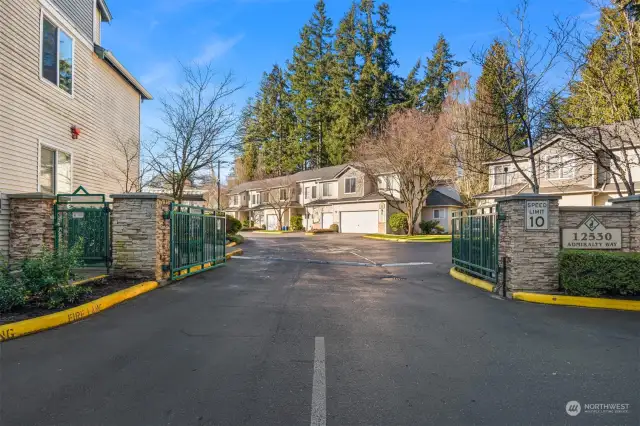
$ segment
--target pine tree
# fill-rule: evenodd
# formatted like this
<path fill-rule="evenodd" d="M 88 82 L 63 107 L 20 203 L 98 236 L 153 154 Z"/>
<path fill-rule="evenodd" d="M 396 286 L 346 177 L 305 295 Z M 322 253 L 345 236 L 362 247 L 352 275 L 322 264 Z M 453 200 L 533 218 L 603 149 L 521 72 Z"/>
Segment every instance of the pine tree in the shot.
<path fill-rule="evenodd" d="M 456 61 L 453 54 L 451 53 L 449 44 L 441 33 L 432 51 L 432 56 L 427 61 L 425 68 L 425 77 L 424 82 L 426 86 L 426 93 L 422 96 L 419 106 L 423 111 L 436 114 L 441 111 L 447 92 L 449 85 L 453 78 L 454 74 L 454 68 L 462 66 L 465 62 Z"/>
<path fill-rule="evenodd" d="M 422 61 L 419 59 L 406 77 L 401 83 L 401 89 L 400 94 L 401 98 L 397 104 L 393 105 L 393 109 L 417 109 L 420 103 L 421 98 L 425 89 L 425 81 L 417 77 L 422 69 Z"/>
<path fill-rule="evenodd" d="M 325 4 L 323 0 L 319 0 L 316 4 L 314 12 L 310 20 L 303 28 L 300 34 L 301 40 L 294 50 L 294 56 L 292 61 L 289 65 L 289 77 L 291 82 L 292 100 L 298 124 L 296 134 L 308 154 L 308 160 L 304 167 L 322 167 L 326 161 L 326 149 L 324 145 L 324 138 L 327 130 L 331 125 L 331 106 L 330 73 L 332 65 L 332 20 L 326 16 Z"/>

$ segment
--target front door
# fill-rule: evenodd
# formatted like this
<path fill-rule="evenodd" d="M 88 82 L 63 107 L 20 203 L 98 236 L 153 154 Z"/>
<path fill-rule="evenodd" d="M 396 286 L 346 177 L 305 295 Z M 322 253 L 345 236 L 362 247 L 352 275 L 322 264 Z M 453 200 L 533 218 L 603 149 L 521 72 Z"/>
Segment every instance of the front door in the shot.
<path fill-rule="evenodd" d="M 333 213 L 323 213 L 322 216 L 322 228 L 325 229 L 329 229 L 330 227 L 333 223 Z"/>
<path fill-rule="evenodd" d="M 275 215 L 267 215 L 267 230 L 277 230 L 277 216 Z"/>

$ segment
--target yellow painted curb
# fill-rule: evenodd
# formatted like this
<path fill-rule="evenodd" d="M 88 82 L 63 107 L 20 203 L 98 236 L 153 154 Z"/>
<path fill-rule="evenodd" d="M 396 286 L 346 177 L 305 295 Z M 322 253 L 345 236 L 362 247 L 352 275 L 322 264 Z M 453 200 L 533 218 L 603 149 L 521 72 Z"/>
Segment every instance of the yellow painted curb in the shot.
<path fill-rule="evenodd" d="M 488 282 L 468 275 L 455 270 L 455 266 L 450 269 L 450 275 L 454 278 L 465 283 L 478 287 L 486 291 L 491 292 L 493 291 L 493 284 Z"/>
<path fill-rule="evenodd" d="M 226 245 L 227 248 L 231 247 L 235 247 L 237 244 L 236 242 L 232 242 L 227 244 Z"/>
<path fill-rule="evenodd" d="M 312 232 L 305 232 L 305 234 L 303 235 L 308 236 L 315 236 L 316 234 Z"/>
<path fill-rule="evenodd" d="M 244 249 L 237 249 L 225 254 L 226 255 L 226 259 L 229 259 L 234 256 L 241 255 L 244 253 L 243 250 Z"/>
<path fill-rule="evenodd" d="M 254 233 L 271 234 L 275 235 L 279 235 L 284 233 L 284 231 L 267 231 L 263 230 L 261 231 L 253 231 Z"/>
<path fill-rule="evenodd" d="M 450 243 L 452 239 L 444 240 L 413 240 L 409 239 L 389 238 L 373 236 L 363 235 L 362 238 L 365 238 L 375 240 L 406 243 L 412 242 L 410 243 Z"/>
<path fill-rule="evenodd" d="M 76 307 L 51 314 L 0 326 L 0 342 L 11 340 L 26 335 L 35 333 L 81 320 L 139 295 L 153 290 L 158 287 L 158 282 L 153 281 L 149 282 L 144 282 Z"/>
<path fill-rule="evenodd" d="M 101 275 L 97 276 L 78 281 L 73 282 L 69 285 L 73 286 L 77 286 L 86 284 L 92 282 L 97 281 L 101 279 L 106 278 L 109 276 L 107 275 Z"/>
<path fill-rule="evenodd" d="M 584 307 L 606 309 L 634 311 L 640 311 L 640 301 L 613 299 L 558 295 L 542 294 L 522 292 L 514 292 L 512 295 L 513 299 L 534 303 L 558 305 Z"/>

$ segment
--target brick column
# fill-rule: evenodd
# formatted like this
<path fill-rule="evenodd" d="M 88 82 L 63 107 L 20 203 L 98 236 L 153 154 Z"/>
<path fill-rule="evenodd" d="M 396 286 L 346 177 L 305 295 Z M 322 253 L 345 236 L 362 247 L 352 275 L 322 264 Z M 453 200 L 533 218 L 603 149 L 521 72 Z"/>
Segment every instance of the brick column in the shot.
<path fill-rule="evenodd" d="M 172 198 L 166 195 L 146 193 L 128 193 L 126 194 L 112 194 L 113 203 L 112 222 L 113 270 L 114 276 L 123 276 L 141 279 L 162 280 L 169 277 L 169 271 L 164 271 L 163 266 L 169 264 L 169 220 L 163 217 L 164 212 L 168 211 Z"/>
<path fill-rule="evenodd" d="M 9 259 L 12 264 L 37 253 L 44 247 L 52 251 L 54 242 L 53 223 L 53 209 L 55 196 L 41 193 L 9 194 L 10 205 Z"/>
<path fill-rule="evenodd" d="M 503 265 L 503 257 L 507 257 L 507 287 L 508 291 L 521 290 L 532 290 L 549 291 L 558 290 L 559 284 L 558 256 L 560 249 L 559 202 L 560 196 L 533 194 L 521 194 L 498 199 L 498 210 L 503 218 L 499 225 L 499 265 Z M 549 209 L 549 221 L 547 230 L 525 231 L 525 221 L 526 215 L 525 208 L 527 200 L 532 201 L 548 201 Z M 499 279 L 502 283 L 502 272 Z"/>
<path fill-rule="evenodd" d="M 617 206 L 631 208 L 630 222 L 629 243 L 629 251 L 636 252 L 640 252 L 640 195 L 632 195 L 634 196 L 622 197 L 624 198 L 611 199 L 611 203 Z"/>

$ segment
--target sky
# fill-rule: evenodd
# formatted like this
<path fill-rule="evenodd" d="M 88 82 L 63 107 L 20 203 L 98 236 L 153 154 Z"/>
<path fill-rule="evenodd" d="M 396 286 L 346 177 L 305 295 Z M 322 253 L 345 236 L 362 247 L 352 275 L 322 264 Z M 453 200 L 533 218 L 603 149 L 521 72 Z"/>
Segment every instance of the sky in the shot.
<path fill-rule="evenodd" d="M 181 81 L 180 64 L 211 63 L 220 75 L 232 71 L 237 83 L 245 85 L 232 99 L 238 111 L 257 90 L 263 72 L 270 70 L 274 63 L 282 64 L 290 58 L 301 28 L 311 17 L 315 0 L 106 0 L 114 18 L 111 23 L 103 25 L 102 46 L 113 52 L 118 59 L 157 99 L 142 104 L 142 139 L 150 138 L 149 128 L 161 128 L 158 99 L 166 96 L 167 92 L 178 87 Z M 497 17 L 501 14 L 508 15 L 517 6 L 517 0 L 388 0 L 391 12 L 391 23 L 397 27 L 392 46 L 399 63 L 396 73 L 405 77 L 418 58 L 426 59 L 440 33 L 446 37 L 457 60 L 468 61 L 464 68 L 476 77 L 479 71 L 471 63 L 472 52 L 476 52 L 489 45 L 493 38 L 507 35 Z M 529 12 L 532 29 L 542 37 L 546 34 L 546 27 L 553 25 L 554 15 L 562 17 L 578 17 L 584 25 L 591 25 L 598 17 L 597 12 L 584 0 L 530 0 Z M 327 13 L 336 25 L 351 4 L 351 0 L 326 0 Z M 223 176 L 229 172 L 225 166 Z"/>

